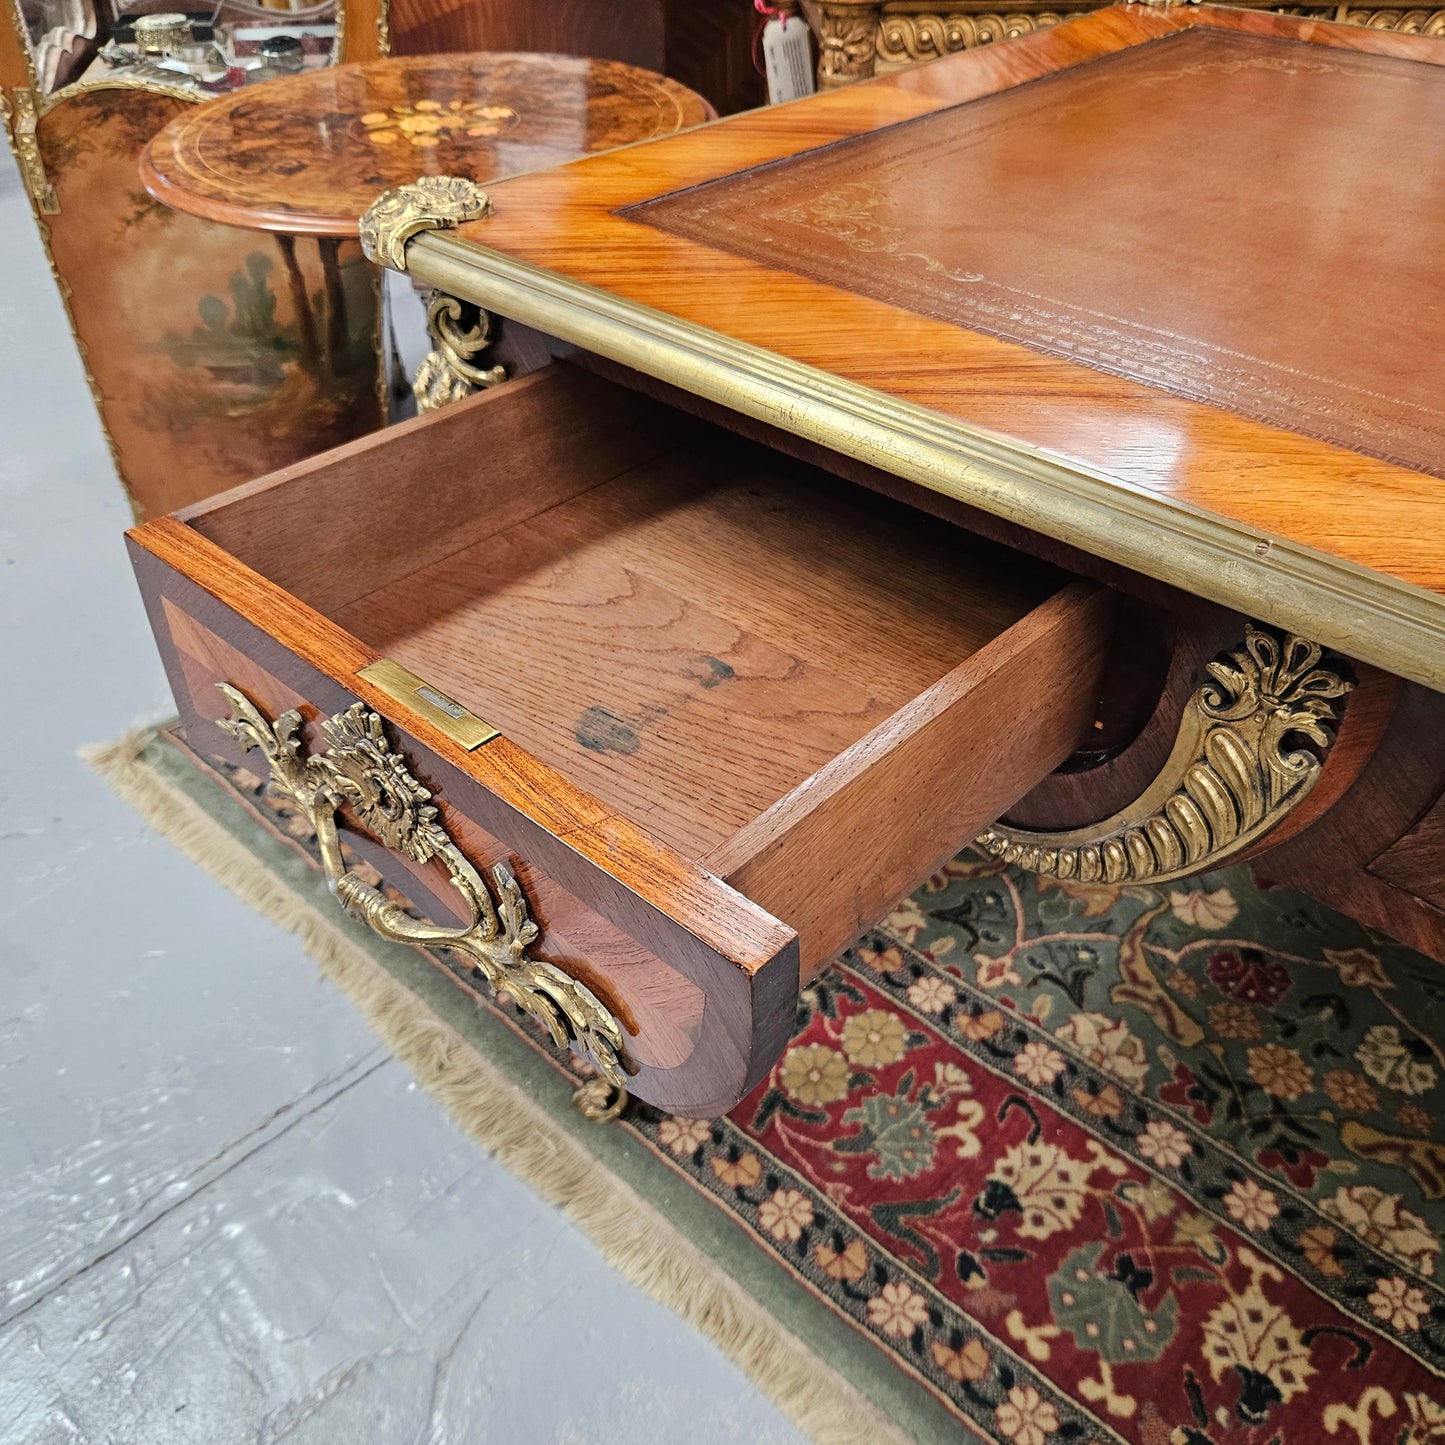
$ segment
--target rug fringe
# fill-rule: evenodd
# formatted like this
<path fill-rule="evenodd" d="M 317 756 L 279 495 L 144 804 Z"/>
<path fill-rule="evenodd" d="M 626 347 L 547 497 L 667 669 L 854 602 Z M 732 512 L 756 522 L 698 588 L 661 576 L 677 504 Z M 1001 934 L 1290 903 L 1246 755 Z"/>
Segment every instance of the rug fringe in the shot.
<path fill-rule="evenodd" d="M 141 758 L 155 731 L 135 728 L 117 742 L 83 748 L 80 757 L 156 830 L 248 906 L 299 938 L 306 951 L 358 1009 L 368 1024 L 473 1140 L 581 1228 L 619 1273 L 713 1340 L 802 1431 L 821 1445 L 911 1445 L 910 1437 L 782 1325 L 642 1197 L 593 1158 L 521 1090 L 376 963 L 339 927 L 290 889 L 184 792 L 168 783 Z"/>

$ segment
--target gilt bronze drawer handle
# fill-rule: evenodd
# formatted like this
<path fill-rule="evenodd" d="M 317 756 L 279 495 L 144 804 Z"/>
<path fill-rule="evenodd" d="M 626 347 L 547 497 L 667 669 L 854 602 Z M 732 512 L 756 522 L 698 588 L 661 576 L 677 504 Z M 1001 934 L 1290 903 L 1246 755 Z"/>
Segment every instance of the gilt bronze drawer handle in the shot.
<path fill-rule="evenodd" d="M 232 711 L 217 724 L 246 750 L 259 749 L 268 764 L 272 788 L 302 813 L 315 831 L 329 887 L 345 910 L 391 942 L 449 949 L 467 959 L 494 989 L 545 1026 L 559 1047 L 574 1046 L 619 1090 L 628 1080 L 621 1058 L 622 1032 L 616 1020 L 589 989 L 553 965 L 528 957 L 526 949 L 540 934 L 513 873 L 503 862 L 491 867 L 491 888 L 450 838 L 426 789 L 412 774 L 404 758 L 390 747 L 381 717 L 360 702 L 320 723 L 327 751 L 307 756 L 300 732 L 302 717 L 293 709 L 280 714 L 272 725 L 234 686 L 218 684 Z M 344 860 L 336 815 L 344 807 L 385 846 L 418 863 L 441 862 L 466 904 L 471 920 L 462 928 L 445 927 L 415 917 L 351 871 Z"/>
<path fill-rule="evenodd" d="M 1320 663 L 1323 650 L 1311 641 L 1246 625 L 1243 647 L 1207 665 L 1213 680 L 1200 685 L 1187 704 L 1175 744 L 1159 775 L 1133 804 L 1092 827 L 1057 833 L 1030 832 L 997 825 L 975 840 L 988 852 L 1027 871 L 1086 882 L 1160 882 L 1216 867 L 1269 831 L 1304 800 L 1320 777 L 1322 763 L 1315 754 L 1286 742 L 1292 736 L 1312 740 L 1323 753 L 1332 743 L 1337 700 L 1354 686 Z"/>

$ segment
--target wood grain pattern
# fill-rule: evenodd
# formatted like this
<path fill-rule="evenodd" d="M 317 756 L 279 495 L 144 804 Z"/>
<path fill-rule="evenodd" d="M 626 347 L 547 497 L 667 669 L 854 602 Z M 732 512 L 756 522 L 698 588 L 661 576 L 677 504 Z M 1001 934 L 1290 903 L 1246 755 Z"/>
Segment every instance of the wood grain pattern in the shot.
<path fill-rule="evenodd" d="M 663 71 L 666 57 L 666 12 L 659 0 L 530 0 L 422 0 L 392 0 L 389 17 L 392 56 L 491 51 L 524 51 L 575 55 L 611 60 L 655 71 Z"/>
<path fill-rule="evenodd" d="M 1284 539 L 1436 593 L 1445 593 L 1445 498 L 1437 479 L 901 309 L 788 271 L 784 255 L 772 266 L 654 230 L 615 213 L 626 206 L 988 94 L 1197 24 L 1438 65 L 1445 57 L 1445 42 L 1271 16 L 1206 9 L 1157 11 L 1135 7 L 1098 12 L 1054 29 L 787 107 L 735 117 L 697 132 L 496 187 L 493 215 L 444 242 L 432 237 L 413 246 L 413 266 L 426 270 L 427 256 L 462 254 L 468 241 L 919 406 L 1089 469 L 1127 494 L 1140 491 L 1249 530 L 1250 546 L 1231 566 L 1268 572 L 1270 539 Z M 478 255 L 473 291 L 487 305 L 486 257 Z M 1167 550 L 1148 564 L 1168 576 Z"/>
<path fill-rule="evenodd" d="M 704 5 L 691 0 L 489 0 L 391 0 L 388 25 L 392 55 L 489 51 L 526 51 L 581 55 L 622 62 L 669 75 L 708 99 L 724 115 L 764 103 L 765 86 L 752 57 L 754 29 L 762 22 L 748 0 L 716 0 Z"/>
<path fill-rule="evenodd" d="M 533 918 L 544 932 L 539 951 L 593 988 L 630 1034 L 629 1052 L 636 1061 L 658 1068 L 678 1067 L 691 1054 L 704 1011 L 703 991 L 552 880 L 535 860 L 522 859 L 518 866 Z M 187 730 L 202 751 L 225 750 L 232 760 L 254 770 L 257 758 L 243 754 L 211 726 L 214 717 L 224 712 L 215 684 L 226 680 L 263 704 L 271 715 L 295 707 L 312 721 L 307 746 L 325 746 L 313 724 L 321 714 L 307 698 L 202 624 L 165 595 L 160 602 L 169 639 L 186 680 Z M 431 917 L 461 925 L 465 919 L 444 867 L 420 865 L 382 847 L 354 827 L 346 832 L 348 843 Z M 448 830 L 470 857 L 484 864 L 510 857 L 506 845 L 444 799 L 441 804 Z"/>
<path fill-rule="evenodd" d="M 1432 807 L 1408 832 L 1369 864 L 1368 872 L 1386 883 L 1412 894 L 1445 913 L 1445 791 Z"/>
<path fill-rule="evenodd" d="M 1435 475 L 1445 477 L 1445 410 L 1432 368 L 1418 364 L 1444 341 L 1445 275 L 1429 259 L 1445 249 L 1445 220 L 1431 170 L 1397 165 L 1400 153 L 1445 154 L 1445 69 L 1201 26 L 985 98 L 626 210 L 629 219 L 908 310 Z M 1318 277 L 1353 266 L 1354 325 L 1341 326 L 1339 298 Z M 938 176 L 950 176 L 946 205 L 937 201 Z"/>
<path fill-rule="evenodd" d="M 1035 782 L 1071 754 L 1094 720 L 1114 605 L 1113 595 L 1091 583 L 1078 582 L 1057 594 L 795 788 L 707 860 L 731 884 L 796 928 L 805 976 L 815 973 L 930 871 L 956 853 L 961 839 L 974 837 Z"/>
<path fill-rule="evenodd" d="M 1055 586 L 1055 574 L 962 536 L 947 536 L 910 511 L 858 498 L 738 444 L 725 451 L 717 438 L 706 461 L 689 450 L 637 469 L 375 592 L 335 614 L 337 620 L 690 857 L 702 856 L 1042 601 Z"/>
<path fill-rule="evenodd" d="M 369 650 L 178 523 L 164 518 L 131 533 L 132 555 L 191 744 L 207 753 L 247 765 L 214 725 L 215 711 L 198 712 L 169 634 L 162 598 L 168 599 L 284 685 L 287 695 L 304 697 L 311 721 L 361 700 L 396 723 L 418 775 L 439 799 L 450 827 L 462 818 L 503 841 L 522 879 L 535 867 L 587 909 L 689 981 L 702 996 L 703 1019 L 688 1026 L 694 1044 L 686 1059 L 669 1069 L 641 1064 L 635 1082 L 643 1097 L 656 1096 L 680 1111 L 710 1115 L 726 1110 L 772 1062 L 787 1035 L 799 976 L 794 934 L 703 870 L 662 846 L 504 737 L 469 755 L 423 719 L 374 691 L 355 671 L 374 658 Z M 629 993 L 632 1009 L 642 1012 L 641 996 L 659 981 L 633 978 Z M 604 980 L 613 976 L 611 961 L 592 959 Z M 245 618 L 266 616 L 266 632 Z"/>
<path fill-rule="evenodd" d="M 1445 790 L 1445 695 L 1412 684 L 1403 688 L 1383 739 L 1357 780 L 1332 809 L 1301 834 L 1261 853 L 1255 865 L 1262 876 L 1316 894 L 1334 907 L 1445 963 L 1445 908 L 1438 900 L 1439 880 L 1445 871 L 1445 855 L 1414 855 L 1414 846 L 1404 850 L 1410 861 L 1401 872 L 1381 860 L 1420 823 Z M 1430 830 L 1422 830 L 1414 844 L 1430 841 Z"/>
<path fill-rule="evenodd" d="M 397 57 L 335 66 L 272 80 L 259 92 L 244 88 L 187 110 L 151 140 L 140 158 L 141 177 L 149 193 L 175 210 L 245 229 L 340 237 L 356 236 L 360 217 L 382 191 L 430 174 L 456 175 L 479 181 L 559 164 L 589 153 L 673 133 L 713 117 L 709 103 L 677 82 L 619 62 L 519 53 Z"/>
<path fill-rule="evenodd" d="M 677 420 L 667 409 L 595 380 L 575 368 L 555 365 L 241 486 L 178 514 L 189 525 L 319 612 L 327 613 L 551 507 L 658 454 L 677 432 Z"/>

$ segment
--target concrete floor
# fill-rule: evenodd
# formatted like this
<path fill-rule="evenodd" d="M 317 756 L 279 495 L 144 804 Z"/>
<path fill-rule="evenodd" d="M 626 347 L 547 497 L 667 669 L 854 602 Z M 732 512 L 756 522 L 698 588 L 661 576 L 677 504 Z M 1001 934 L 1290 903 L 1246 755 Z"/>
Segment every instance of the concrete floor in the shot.
<path fill-rule="evenodd" d="M 466 1140 L 371 1035 L 289 938 L 247 911 L 147 829 L 76 760 L 75 749 L 166 710 L 166 689 L 119 539 L 129 518 L 17 178 L 0 146 L 0 663 L 6 722 L 0 789 L 0 1439 L 10 1445 L 319 1442 L 452 1442 L 796 1445 L 802 1439 L 710 1344 L 616 1276 L 582 1235 Z"/>

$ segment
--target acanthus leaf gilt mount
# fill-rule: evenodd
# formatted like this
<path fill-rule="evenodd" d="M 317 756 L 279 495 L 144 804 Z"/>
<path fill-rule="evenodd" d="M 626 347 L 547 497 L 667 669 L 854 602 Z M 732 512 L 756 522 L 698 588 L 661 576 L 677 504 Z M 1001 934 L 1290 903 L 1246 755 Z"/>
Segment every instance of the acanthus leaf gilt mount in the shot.
<path fill-rule="evenodd" d="M 975 840 L 986 852 L 1030 872 L 1082 882 L 1162 882 L 1219 867 L 1272 830 L 1307 797 L 1321 777 L 1323 755 L 1332 744 L 1339 699 L 1354 686 L 1322 662 L 1322 648 L 1309 640 L 1246 624 L 1243 646 L 1206 666 L 1211 678 L 1192 693 L 1173 748 L 1158 776 L 1133 804 L 1093 826 L 1065 832 L 1033 832 L 997 825 Z M 1320 755 L 1287 741 L 1308 738 Z"/>
<path fill-rule="evenodd" d="M 551 964 L 528 956 L 527 949 L 540 935 L 517 880 L 505 862 L 491 867 L 491 887 L 450 838 L 429 792 L 412 773 L 403 756 L 391 749 L 381 717 L 360 702 L 320 723 L 327 750 L 308 755 L 301 734 L 302 716 L 294 709 L 281 713 L 272 724 L 238 689 L 218 683 L 231 713 L 217 724 L 246 750 L 259 750 L 268 765 L 272 789 L 297 808 L 315 832 L 328 886 L 346 911 L 389 942 L 449 950 L 465 959 L 493 988 L 543 1025 L 559 1047 L 575 1046 L 618 1091 L 627 1083 L 621 1027 L 609 1011 L 586 986 Z M 353 872 L 344 858 L 336 815 L 346 807 L 386 847 L 418 863 L 441 862 L 471 915 L 463 927 L 446 927 L 415 917 Z"/>
<path fill-rule="evenodd" d="M 469 179 L 451 176 L 423 176 L 414 182 L 384 191 L 362 216 L 359 225 L 360 242 L 367 259 L 402 273 L 406 272 L 406 245 L 412 237 L 424 231 L 450 228 L 488 215 L 492 206 L 486 191 Z"/>

